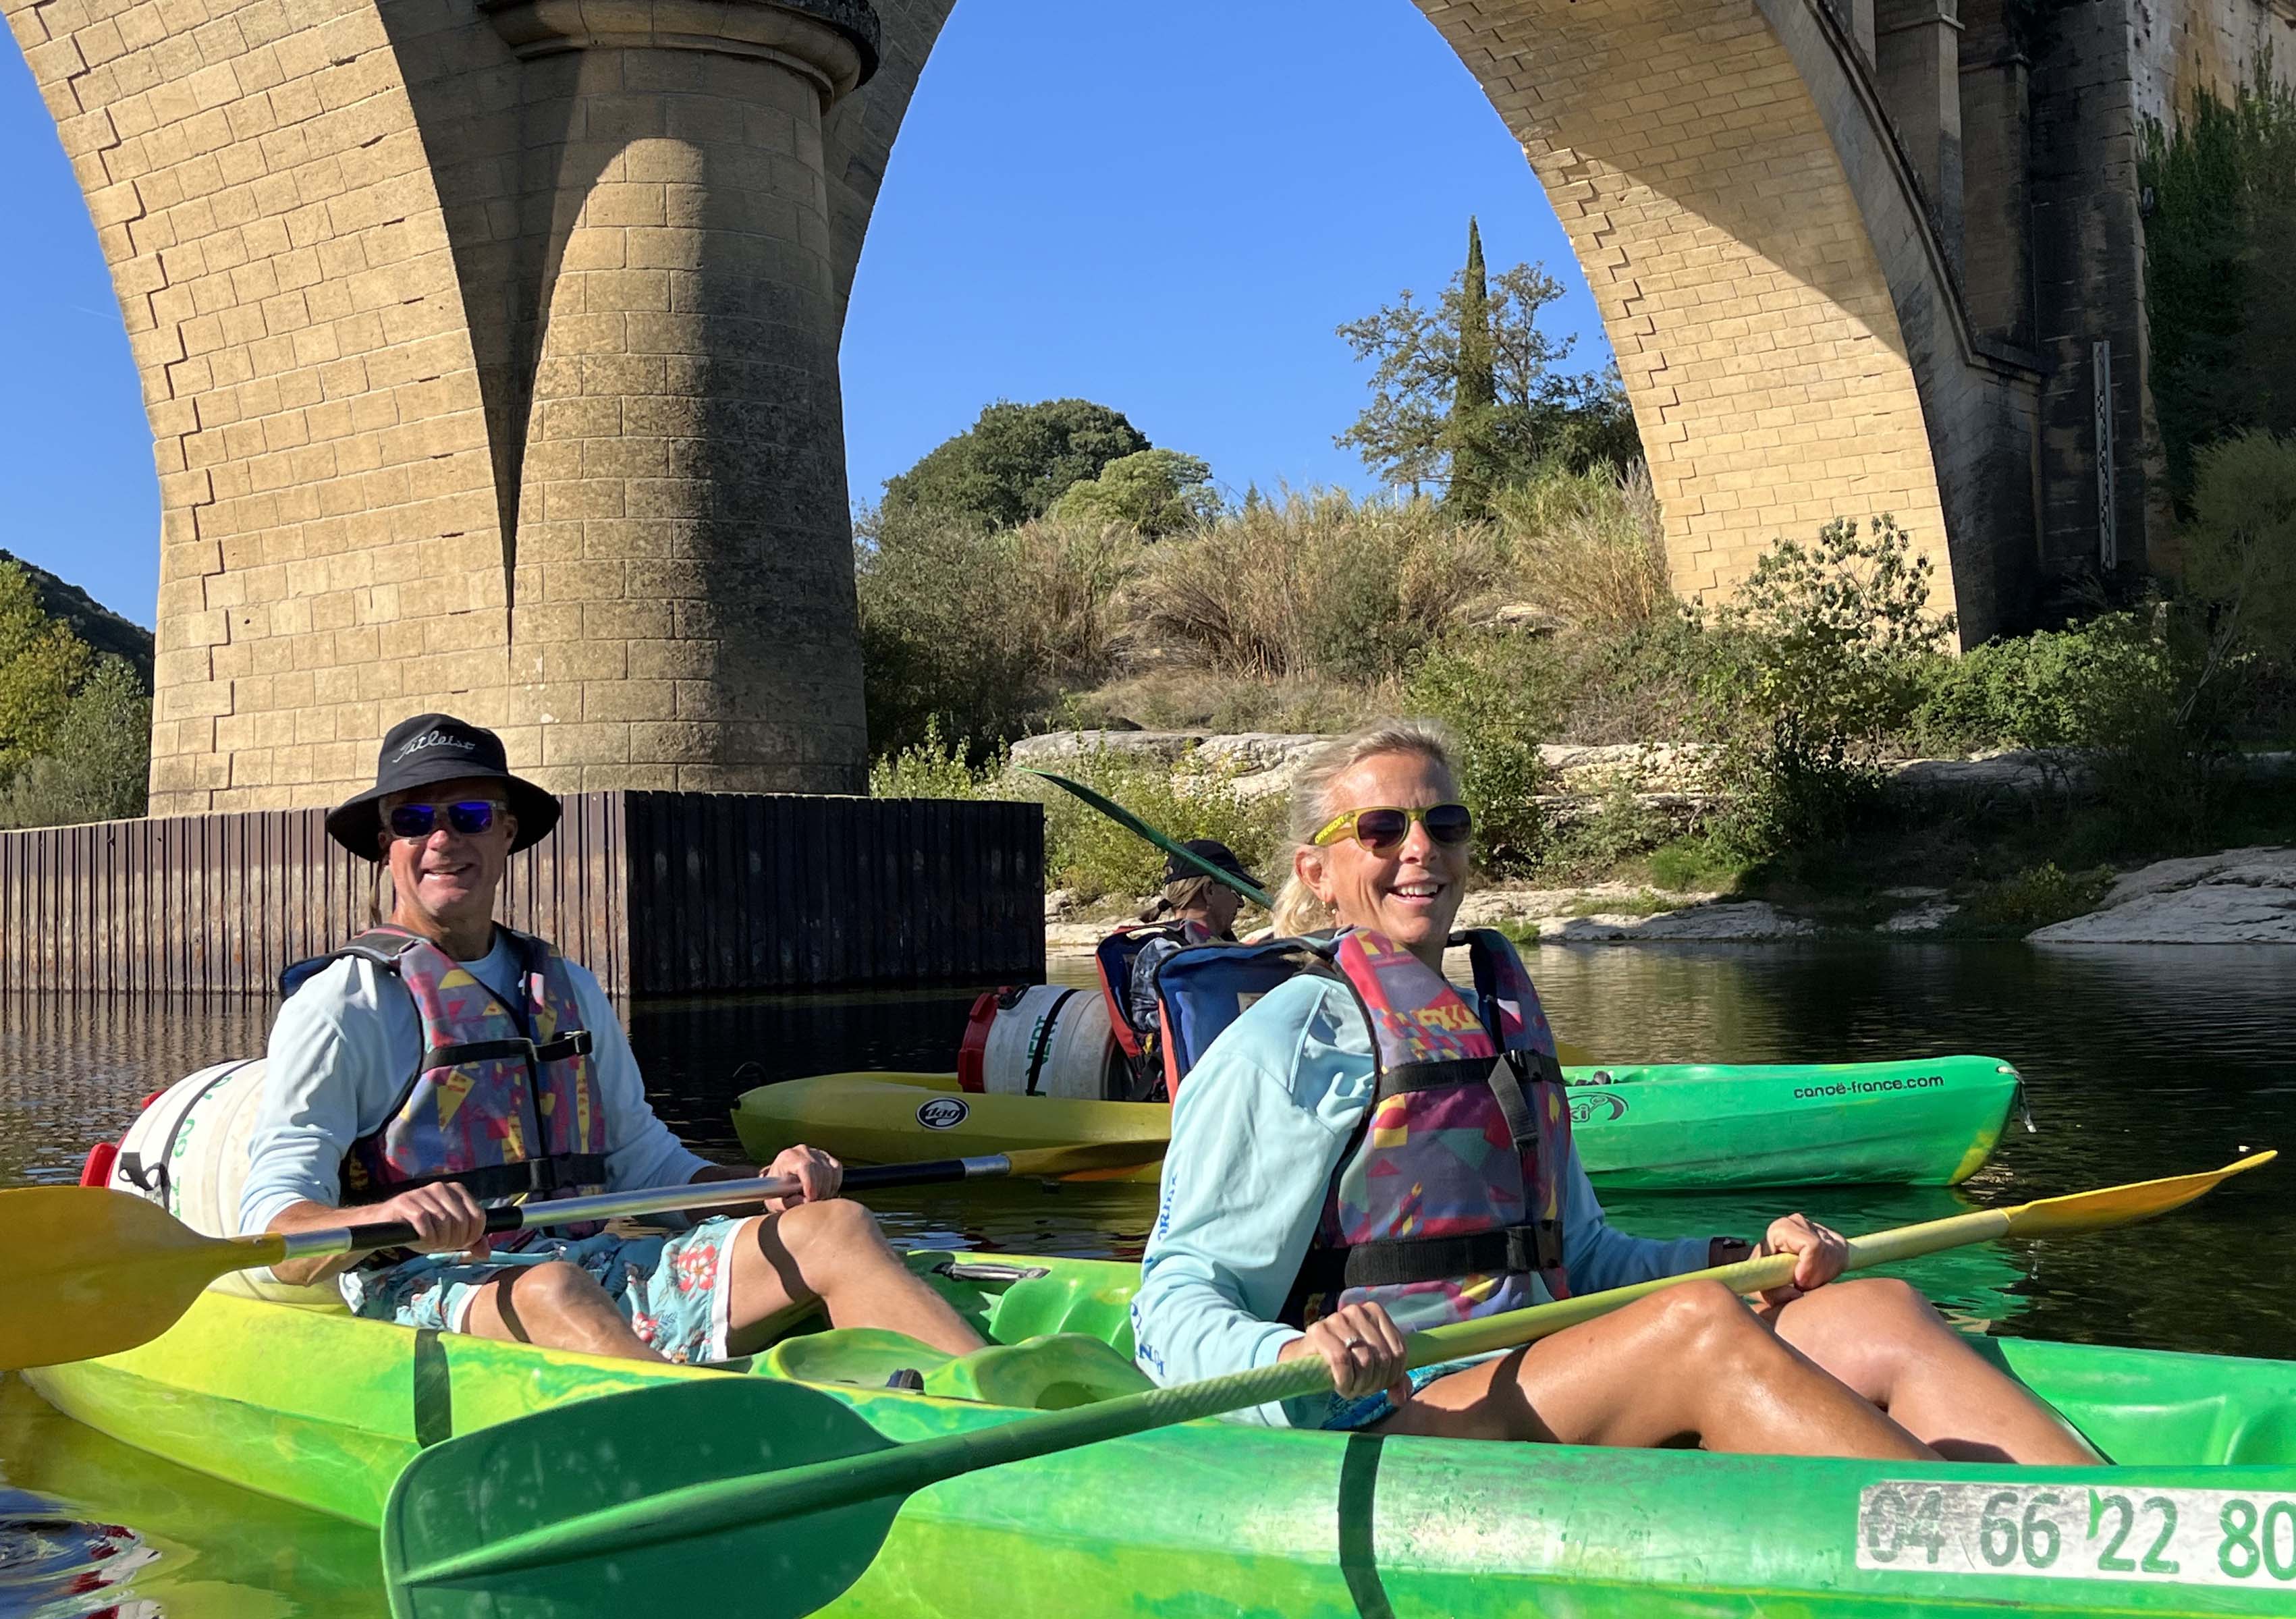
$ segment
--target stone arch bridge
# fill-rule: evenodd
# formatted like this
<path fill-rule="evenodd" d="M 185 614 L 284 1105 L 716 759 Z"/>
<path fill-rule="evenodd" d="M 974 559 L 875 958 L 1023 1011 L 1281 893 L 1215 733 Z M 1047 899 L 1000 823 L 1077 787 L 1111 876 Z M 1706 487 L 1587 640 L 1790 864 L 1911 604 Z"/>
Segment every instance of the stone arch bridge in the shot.
<path fill-rule="evenodd" d="M 60 129 L 114 276 L 154 434 L 164 511 L 152 806 L 160 814 L 316 803 L 368 779 L 375 739 L 405 712 L 445 706 L 504 729 L 514 756 L 557 788 L 855 791 L 865 760 L 836 354 L 849 287 L 901 117 L 952 0 L 0 0 Z M 2166 29 L 2152 56 L 2231 61 L 2270 30 L 2289 0 L 2172 0 L 2082 2 L 2048 45 L 2069 63 L 2103 62 L 2051 126 L 2027 0 L 1418 0 L 1521 142 L 1586 266 L 1649 449 L 1677 588 L 1726 594 L 1767 542 L 1841 514 L 1895 511 L 1931 558 L 1968 634 L 2018 621 L 2039 576 L 2117 528 L 2120 566 L 2144 560 L 2133 138 L 2147 82 L 2129 28 Z M 2101 154 L 2035 164 L 2037 142 L 2094 138 Z M 2099 478 L 2092 449 L 2117 430 L 2121 478 Z M 1396 118 L 1373 82 L 1331 86 Z"/>

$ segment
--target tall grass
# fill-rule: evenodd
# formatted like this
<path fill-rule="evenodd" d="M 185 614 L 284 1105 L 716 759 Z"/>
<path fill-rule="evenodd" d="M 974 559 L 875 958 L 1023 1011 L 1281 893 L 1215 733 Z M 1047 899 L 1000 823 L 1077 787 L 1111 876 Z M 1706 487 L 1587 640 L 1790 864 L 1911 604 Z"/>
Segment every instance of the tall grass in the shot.
<path fill-rule="evenodd" d="M 1580 473 L 1557 464 L 1500 493 L 1493 504 L 1516 584 L 1525 599 L 1591 631 L 1615 634 L 1631 630 L 1671 611 L 1673 601 L 1665 560 L 1660 512 L 1646 467 L 1638 462 L 1622 475 L 1602 462 Z"/>
<path fill-rule="evenodd" d="M 1253 680 L 1335 678 L 1374 682 L 1396 676 L 1493 594 L 1505 576 L 1500 553 L 1488 529 L 1450 523 L 1430 500 L 1359 501 L 1342 490 L 1288 492 L 1280 502 L 1259 503 L 1157 547 L 1132 595 L 1144 640 L 1201 666 Z"/>

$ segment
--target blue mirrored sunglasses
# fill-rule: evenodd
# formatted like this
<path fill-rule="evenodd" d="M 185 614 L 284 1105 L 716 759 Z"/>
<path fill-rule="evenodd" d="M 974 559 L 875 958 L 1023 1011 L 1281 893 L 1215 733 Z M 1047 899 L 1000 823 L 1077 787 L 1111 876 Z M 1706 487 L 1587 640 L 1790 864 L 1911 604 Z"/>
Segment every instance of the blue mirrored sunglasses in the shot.
<path fill-rule="evenodd" d="M 405 839 L 419 839 L 430 837 L 437 829 L 443 812 L 447 828 L 458 835 L 472 836 L 488 831 L 507 806 L 501 802 L 490 800 L 469 800 L 443 805 L 427 804 L 403 804 L 392 809 L 388 817 L 389 829 L 395 837 Z"/>

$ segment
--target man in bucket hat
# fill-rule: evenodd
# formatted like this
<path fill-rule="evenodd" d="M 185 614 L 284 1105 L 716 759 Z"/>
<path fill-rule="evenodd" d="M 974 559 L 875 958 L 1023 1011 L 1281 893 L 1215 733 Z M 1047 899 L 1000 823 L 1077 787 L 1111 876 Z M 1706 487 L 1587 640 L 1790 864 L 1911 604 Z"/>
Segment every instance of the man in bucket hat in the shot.
<path fill-rule="evenodd" d="M 301 978 L 275 1022 L 239 1217 L 241 1230 L 286 1231 L 344 1224 L 343 1205 L 359 1204 L 358 1219 L 406 1221 L 422 1235 L 419 1252 L 278 1266 L 280 1280 L 304 1284 L 333 1276 L 354 1312 L 373 1319 L 611 1355 L 702 1362 L 758 1350 L 778 1326 L 818 1305 L 838 1324 L 891 1328 L 955 1354 L 980 1346 L 976 1334 L 890 1250 L 865 1208 L 837 1198 L 838 1163 L 809 1147 L 783 1151 L 766 1173 L 797 1178 L 802 1190 L 761 1217 L 706 1219 L 675 1235 L 631 1238 L 576 1227 L 487 1239 L 482 1208 L 490 1202 L 756 1176 L 755 1167 L 712 1165 L 681 1145 L 652 1112 L 621 1026 L 593 976 L 537 940 L 496 925 L 492 915 L 509 854 L 546 838 L 561 814 L 555 797 L 512 773 L 495 733 L 443 714 L 406 719 L 383 739 L 375 785 L 329 814 L 328 833 L 362 858 L 387 864 L 395 896 L 390 921 L 356 938 Z"/>

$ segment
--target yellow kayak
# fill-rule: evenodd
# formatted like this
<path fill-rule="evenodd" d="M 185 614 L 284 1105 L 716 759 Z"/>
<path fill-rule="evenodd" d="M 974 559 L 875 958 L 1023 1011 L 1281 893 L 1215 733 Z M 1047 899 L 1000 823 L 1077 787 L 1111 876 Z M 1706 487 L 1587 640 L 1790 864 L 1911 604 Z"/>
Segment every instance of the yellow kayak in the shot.
<path fill-rule="evenodd" d="M 1981 1166 L 2000 1138 L 2020 1089 L 2015 1068 L 1989 1056 L 1955 1056 L 1866 1064 L 1565 1066 L 1574 1136 L 1581 1163 L 1597 1188 L 1644 1190 L 1835 1184 L 1956 1185 Z M 1168 1105 L 962 1088 L 955 1075 L 859 1071 L 794 1079 L 756 1088 L 742 1096 L 733 1118 L 745 1149 L 758 1162 L 800 1141 L 854 1163 L 893 1163 L 1080 1143 L 1160 1141 L 1168 1139 Z M 1160 1164 L 1129 1171 L 1099 1172 L 1094 1178 L 1157 1181 Z"/>

